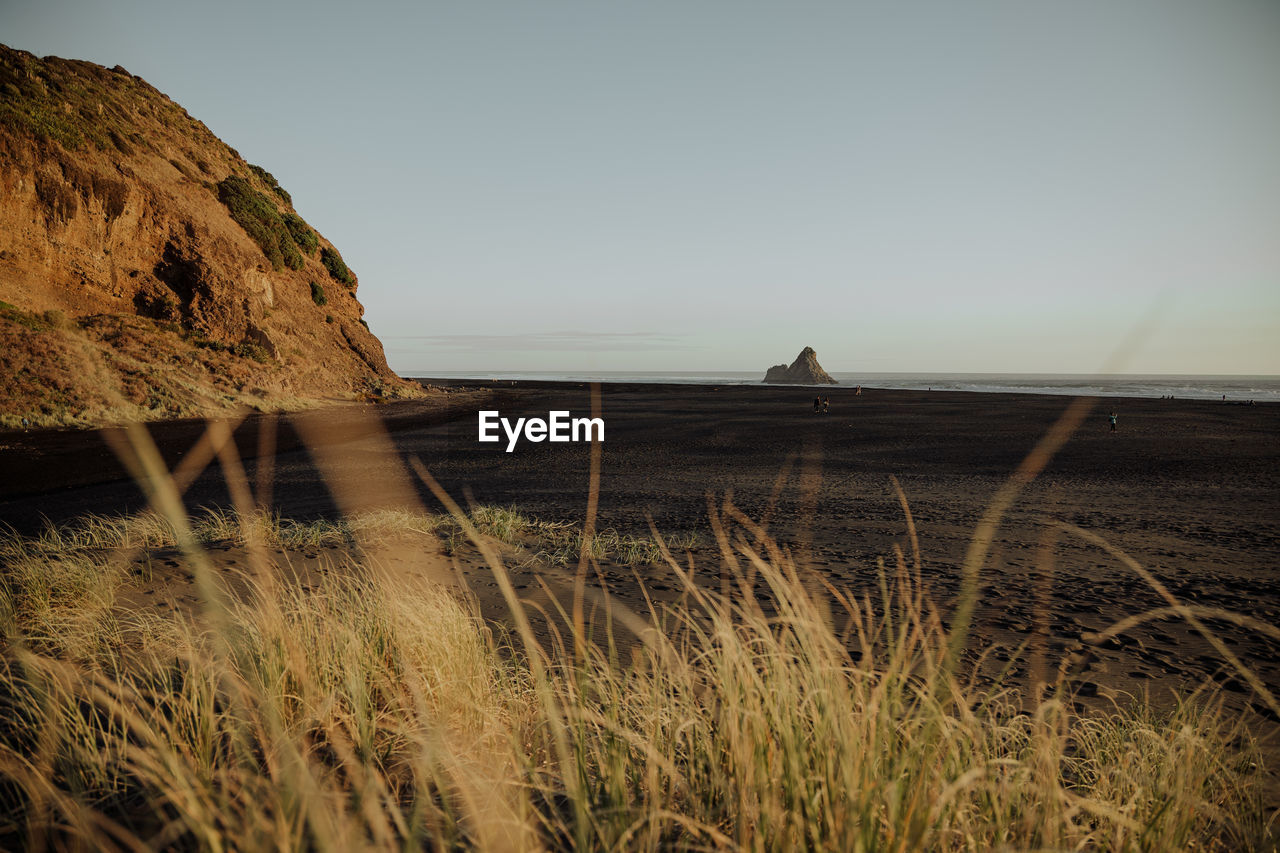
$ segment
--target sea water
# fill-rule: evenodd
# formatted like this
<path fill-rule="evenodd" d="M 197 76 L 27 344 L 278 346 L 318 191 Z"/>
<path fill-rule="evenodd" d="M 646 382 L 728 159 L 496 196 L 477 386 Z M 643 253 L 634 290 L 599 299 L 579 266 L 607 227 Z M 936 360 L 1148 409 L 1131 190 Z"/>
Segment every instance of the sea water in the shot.
<path fill-rule="evenodd" d="M 831 376 L 845 386 L 861 386 L 866 389 L 892 389 L 1064 395 L 1202 399 L 1226 399 L 1232 403 L 1252 400 L 1259 402 L 1280 401 L 1280 376 L 1128 374 L 1089 375 L 1059 374 L 859 373 L 832 371 Z M 715 385 L 762 385 L 762 373 L 737 371 L 627 372 L 612 371 L 552 372 L 515 371 L 435 373 L 423 371 L 405 375 L 446 379 L 680 384 Z"/>

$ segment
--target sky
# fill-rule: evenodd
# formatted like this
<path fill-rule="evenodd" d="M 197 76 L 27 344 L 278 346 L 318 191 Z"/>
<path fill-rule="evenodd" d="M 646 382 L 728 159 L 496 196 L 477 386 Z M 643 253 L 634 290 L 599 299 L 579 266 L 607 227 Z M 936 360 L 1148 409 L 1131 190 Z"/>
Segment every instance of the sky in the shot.
<path fill-rule="evenodd" d="M 1280 374 L 1280 4 L 1272 0 L 930 0 L 811 2 L 804 0 L 454 0 L 450 2 L 160 2 L 152 0 L 0 0 L 0 42 L 24 50 L 123 66 L 173 98 L 232 147 L 279 178 L 301 215 L 337 246 L 360 279 L 359 297 L 394 369 L 409 376 L 465 371 L 761 370 L 811 345 L 828 371 Z"/>

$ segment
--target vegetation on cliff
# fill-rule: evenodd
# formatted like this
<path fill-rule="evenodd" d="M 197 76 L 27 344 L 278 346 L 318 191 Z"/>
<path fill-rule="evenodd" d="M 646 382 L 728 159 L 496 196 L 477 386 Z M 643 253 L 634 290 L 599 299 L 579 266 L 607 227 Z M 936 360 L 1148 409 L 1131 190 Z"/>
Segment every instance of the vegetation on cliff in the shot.
<path fill-rule="evenodd" d="M 357 283 L 354 275 L 347 266 L 335 248 L 326 247 L 321 250 L 321 261 L 332 277 L 336 280 L 348 286 L 353 286 Z"/>
<path fill-rule="evenodd" d="M 379 341 L 370 333 L 356 294 L 358 282 L 338 251 L 293 208 L 293 198 L 270 171 L 248 162 L 159 90 L 121 68 L 30 54 L 0 46 L 0 301 L 0 369 L 15 379 L 0 389 L 0 424 L 34 423 L 90 425 L 112 420 L 215 413 L 240 406 L 275 407 L 289 401 L 363 395 L 374 389 L 395 394 L 416 393 L 389 370 Z M 174 378 L 166 394 L 135 380 L 158 372 Z M 326 294 L 316 282 L 327 277 L 345 285 Z M 56 326 L 42 320 L 50 311 L 63 318 Z M 203 361 L 213 351 L 226 363 Z"/>
<path fill-rule="evenodd" d="M 259 246 L 277 271 L 285 267 L 294 270 L 302 269 L 303 260 L 298 244 L 274 203 L 263 194 L 253 189 L 245 179 L 232 174 L 218 184 L 218 197 L 228 209 L 232 217 Z"/>

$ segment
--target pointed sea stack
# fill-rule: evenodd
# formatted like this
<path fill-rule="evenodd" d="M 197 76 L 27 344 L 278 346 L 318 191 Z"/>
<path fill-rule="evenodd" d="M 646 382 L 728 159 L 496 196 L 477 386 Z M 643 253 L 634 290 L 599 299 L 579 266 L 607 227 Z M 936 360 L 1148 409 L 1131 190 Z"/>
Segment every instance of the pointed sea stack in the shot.
<path fill-rule="evenodd" d="M 784 364 L 777 365 L 769 368 L 763 380 L 766 383 L 816 385 L 834 385 L 839 383 L 828 374 L 819 364 L 816 358 L 816 352 L 810 347 L 806 346 L 789 367 Z"/>

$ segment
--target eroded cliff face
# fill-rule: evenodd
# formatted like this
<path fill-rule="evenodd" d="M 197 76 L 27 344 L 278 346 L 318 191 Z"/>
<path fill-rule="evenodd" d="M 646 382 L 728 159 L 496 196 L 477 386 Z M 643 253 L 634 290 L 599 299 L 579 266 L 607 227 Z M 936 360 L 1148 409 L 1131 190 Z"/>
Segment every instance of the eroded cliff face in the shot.
<path fill-rule="evenodd" d="M 387 367 L 381 344 L 363 322 L 357 281 L 334 246 L 305 223 L 271 173 L 248 163 L 165 95 L 123 69 L 32 55 L 0 46 L 0 374 L 0 424 L 95 424 L 114 420 L 207 414 L 248 405 L 258 408 L 294 407 L 316 399 L 416 393 Z"/>

